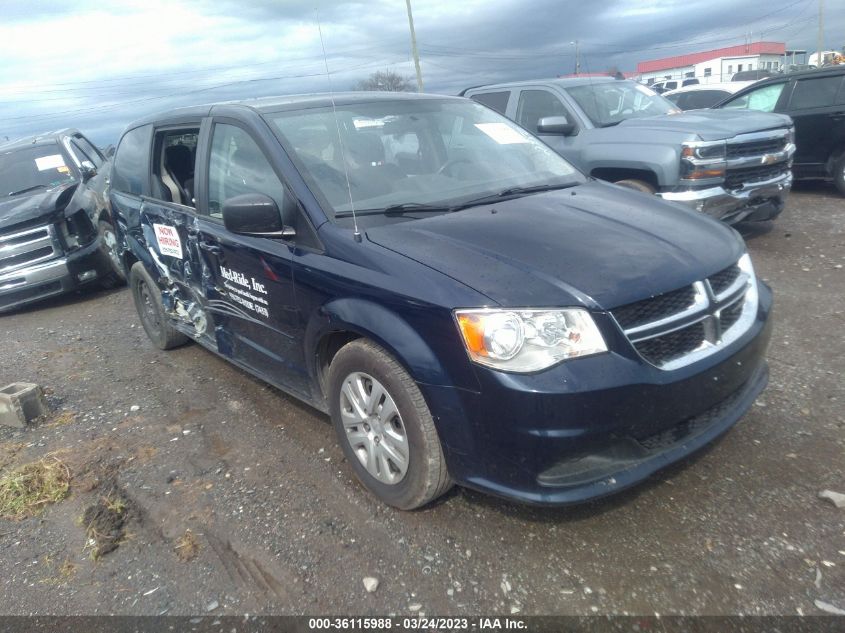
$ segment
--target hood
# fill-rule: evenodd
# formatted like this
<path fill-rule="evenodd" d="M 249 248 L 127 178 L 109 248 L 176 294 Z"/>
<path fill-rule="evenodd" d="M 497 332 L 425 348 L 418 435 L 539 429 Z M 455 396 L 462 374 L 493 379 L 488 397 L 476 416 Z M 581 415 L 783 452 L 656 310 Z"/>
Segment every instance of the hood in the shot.
<path fill-rule="evenodd" d="M 791 126 L 791 119 L 785 115 L 738 109 L 716 109 L 714 110 L 693 110 L 671 115 L 627 119 L 614 127 L 636 130 L 675 132 L 688 134 L 693 133 L 705 141 L 729 139 L 739 134 L 762 131 Z"/>
<path fill-rule="evenodd" d="M 9 198 L 0 198 L 0 229 L 36 220 L 43 217 L 46 221 L 50 216 L 66 207 L 77 188 L 77 183 L 69 183 L 49 190 L 38 190 L 30 193 Z"/>
<path fill-rule="evenodd" d="M 734 231 L 711 219 L 648 195 L 595 181 L 570 189 L 534 195 L 439 216 L 377 227 L 366 231 L 369 240 L 450 276 L 504 306 L 518 307 L 582 305 L 593 308 L 609 309 L 687 285 L 734 264 L 745 248 Z"/>

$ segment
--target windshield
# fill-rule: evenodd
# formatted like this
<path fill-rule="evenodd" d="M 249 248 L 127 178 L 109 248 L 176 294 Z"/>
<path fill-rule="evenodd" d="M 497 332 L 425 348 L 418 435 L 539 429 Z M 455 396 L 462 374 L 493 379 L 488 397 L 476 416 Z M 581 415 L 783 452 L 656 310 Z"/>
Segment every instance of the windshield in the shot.
<path fill-rule="evenodd" d="M 680 111 L 675 105 L 646 86 L 630 81 L 614 81 L 590 83 L 565 89 L 568 94 L 573 98 L 596 127 L 605 127 L 617 124 L 626 119 L 676 113 Z"/>
<path fill-rule="evenodd" d="M 75 179 L 70 169 L 66 164 L 58 145 L 54 144 L 47 145 L 28 146 L 0 153 L 0 197 L 7 197 L 18 193 L 41 189 L 52 188 Z"/>
<path fill-rule="evenodd" d="M 356 212 L 389 212 L 397 205 L 455 206 L 511 188 L 572 184 L 585 180 L 582 175 L 546 145 L 504 117 L 472 101 L 420 99 L 374 102 L 337 106 L 337 122 L 330 107 L 270 114 L 269 118 L 279 131 L 284 143 L 311 186 L 323 197 L 329 217 L 349 215 L 351 198 Z"/>

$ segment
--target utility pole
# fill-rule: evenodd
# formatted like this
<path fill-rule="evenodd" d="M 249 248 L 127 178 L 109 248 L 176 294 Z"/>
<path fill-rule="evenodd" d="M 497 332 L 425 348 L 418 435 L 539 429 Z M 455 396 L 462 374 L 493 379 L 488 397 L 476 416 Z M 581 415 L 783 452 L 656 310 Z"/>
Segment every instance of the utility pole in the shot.
<path fill-rule="evenodd" d="M 824 15 L 824 0 L 819 0 L 819 23 L 818 30 L 817 53 L 817 67 L 822 67 L 823 63 L 822 51 L 824 50 L 824 29 L 823 25 Z"/>
<path fill-rule="evenodd" d="M 417 45 L 413 18 L 410 0 L 406 0 L 407 9 L 411 39 L 412 51 L 415 65 L 416 73 L 417 86 L 420 93 L 424 90 Z"/>
<path fill-rule="evenodd" d="M 576 75 L 580 74 L 580 62 L 579 45 L 579 41 L 575 40 L 574 42 L 570 42 L 570 44 L 575 46 L 575 73 Z"/>

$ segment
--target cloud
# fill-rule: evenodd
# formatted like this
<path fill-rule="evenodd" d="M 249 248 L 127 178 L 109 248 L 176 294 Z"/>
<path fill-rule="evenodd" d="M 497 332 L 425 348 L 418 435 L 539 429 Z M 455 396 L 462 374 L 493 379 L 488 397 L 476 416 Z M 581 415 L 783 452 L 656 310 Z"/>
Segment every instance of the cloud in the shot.
<path fill-rule="evenodd" d="M 113 0 L 108 4 L 86 0 L 69 2 L 5 0 L 0 33 L 0 59 L 5 60 L 0 86 L 0 139 L 69 126 L 78 127 L 102 144 L 113 143 L 128 121 L 148 113 L 181 105 L 257 96 L 328 90 L 317 20 L 319 16 L 334 88 L 342 91 L 375 70 L 388 68 L 409 77 L 413 76 L 405 3 L 400 0 L 357 2 L 317 0 L 316 5 L 295 0 Z M 749 0 L 739 5 L 731 0 L 609 0 L 586 8 L 583 2 L 496 0 L 412 0 L 426 90 L 454 93 L 470 85 L 506 80 L 548 77 L 574 70 L 574 40 L 579 40 L 583 70 L 604 71 L 611 66 L 633 71 L 637 61 L 740 43 L 747 37 L 788 42 L 788 46 L 814 49 L 816 0 Z M 845 3 L 828 3 L 828 25 L 845 21 Z M 832 25 L 827 34 L 828 47 L 840 47 Z"/>

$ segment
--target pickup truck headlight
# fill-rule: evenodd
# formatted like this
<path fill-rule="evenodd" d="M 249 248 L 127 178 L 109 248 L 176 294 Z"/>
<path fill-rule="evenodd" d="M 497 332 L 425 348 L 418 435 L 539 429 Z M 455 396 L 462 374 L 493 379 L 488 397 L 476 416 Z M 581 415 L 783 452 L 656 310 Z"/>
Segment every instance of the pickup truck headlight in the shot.
<path fill-rule="evenodd" d="M 680 178 L 688 183 L 705 180 L 724 179 L 726 167 L 726 144 L 723 140 L 715 142 L 690 142 L 682 145 Z"/>
<path fill-rule="evenodd" d="M 455 317 L 466 349 L 471 359 L 480 364 L 502 370 L 523 373 L 541 370 L 567 359 L 595 354 L 607 351 L 606 343 L 589 313 L 581 308 L 563 309 L 514 309 L 510 310 L 490 309 L 464 309 L 455 311 Z"/>

